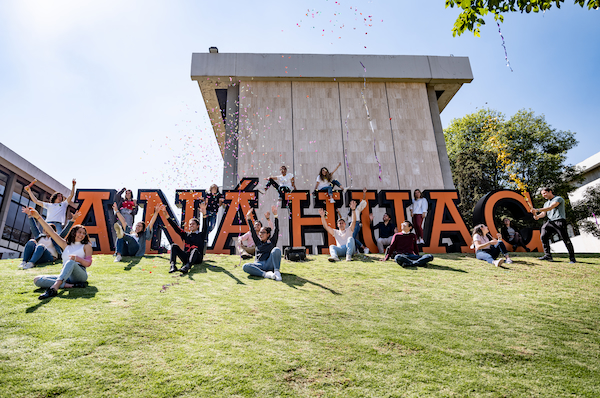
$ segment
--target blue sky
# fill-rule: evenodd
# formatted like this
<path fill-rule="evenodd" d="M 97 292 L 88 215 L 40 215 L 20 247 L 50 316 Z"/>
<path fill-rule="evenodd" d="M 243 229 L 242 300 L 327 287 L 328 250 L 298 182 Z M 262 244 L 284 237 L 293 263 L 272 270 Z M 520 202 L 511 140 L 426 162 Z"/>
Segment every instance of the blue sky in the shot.
<path fill-rule="evenodd" d="M 464 85 L 441 115 L 443 124 L 487 106 L 510 116 L 523 107 L 544 115 L 553 128 L 575 132 L 580 145 L 569 152 L 568 163 L 577 163 L 599 151 L 597 119 L 600 52 L 600 11 L 587 11 L 569 3 L 543 14 L 508 14 L 501 27 L 513 72 L 506 67 L 503 45 L 492 17 L 476 39 L 471 33 L 452 38 L 451 29 L 459 10 L 445 9 L 443 0 L 410 1 L 357 0 L 265 1 L 93 1 L 8 0 L 0 3 L 0 141 L 67 186 L 74 176 L 80 188 L 161 188 L 172 201 L 175 188 L 204 188 L 222 181 L 222 162 L 197 84 L 190 80 L 191 55 L 217 45 L 220 52 L 442 55 L 468 56 L 473 70 L 474 82 Z M 371 26 L 364 25 L 363 16 L 371 16 Z"/>

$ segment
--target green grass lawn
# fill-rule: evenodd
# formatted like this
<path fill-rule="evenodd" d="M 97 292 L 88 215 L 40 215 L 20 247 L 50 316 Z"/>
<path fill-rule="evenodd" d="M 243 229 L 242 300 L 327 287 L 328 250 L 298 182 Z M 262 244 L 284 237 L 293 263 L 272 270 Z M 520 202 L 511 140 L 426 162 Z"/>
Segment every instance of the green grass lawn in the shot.
<path fill-rule="evenodd" d="M 32 281 L 35 274 L 59 274 L 60 264 L 19 271 L 18 260 L 0 260 L 0 397 L 211 397 L 215 396 L 366 397 L 481 396 L 600 397 L 600 257 L 578 255 L 579 264 L 569 264 L 566 256 L 553 263 L 539 262 L 534 254 L 519 254 L 514 264 L 498 269 L 467 254 L 438 255 L 428 268 L 404 269 L 392 261 L 381 263 L 377 254 L 350 262 L 329 263 L 324 256 L 313 256 L 304 263 L 282 262 L 283 283 L 250 277 L 239 268 L 236 256 L 208 255 L 204 264 L 182 278 L 168 273 L 168 257 L 147 257 L 114 264 L 111 256 L 95 256 L 87 288 L 61 290 L 58 297 L 40 302 Z"/>

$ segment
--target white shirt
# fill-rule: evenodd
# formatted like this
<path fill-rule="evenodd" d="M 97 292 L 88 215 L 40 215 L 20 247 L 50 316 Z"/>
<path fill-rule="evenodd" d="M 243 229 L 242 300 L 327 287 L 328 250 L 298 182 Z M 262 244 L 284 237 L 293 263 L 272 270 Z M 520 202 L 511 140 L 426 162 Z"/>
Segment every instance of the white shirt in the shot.
<path fill-rule="evenodd" d="M 473 248 L 476 248 L 475 243 L 476 242 L 478 242 L 479 245 L 483 245 L 491 241 L 486 237 L 488 236 L 482 236 L 478 234 L 474 234 L 473 237 Z"/>
<path fill-rule="evenodd" d="M 318 190 L 322 190 L 320 189 L 325 188 L 331 185 L 329 181 L 323 180 L 320 175 L 319 175 L 316 180 L 318 184 L 317 189 Z"/>
<path fill-rule="evenodd" d="M 76 242 L 67 246 L 64 250 L 62 254 L 62 258 L 63 262 L 64 263 L 70 260 L 70 255 L 75 255 L 81 258 L 85 258 L 86 256 L 85 257 L 84 245 L 81 243 Z"/>
<path fill-rule="evenodd" d="M 353 236 L 352 235 L 353 231 L 350 230 L 350 228 L 346 228 L 344 232 L 339 231 L 341 230 L 335 229 L 334 232 L 334 238 L 335 236 L 337 246 L 339 247 L 347 245 L 349 238 Z"/>
<path fill-rule="evenodd" d="M 286 176 L 280 175 L 276 178 L 280 186 L 284 186 L 289 188 L 291 191 L 292 187 L 291 181 L 294 176 L 294 175 L 290 173 L 286 173 Z"/>
<path fill-rule="evenodd" d="M 55 259 L 59 256 L 55 248 L 51 238 L 47 237 L 43 237 L 38 240 L 38 244 L 44 246 L 50 253 L 53 257 Z"/>
<path fill-rule="evenodd" d="M 43 207 L 47 209 L 46 222 L 60 222 L 61 224 L 65 224 L 66 218 L 66 212 L 68 207 L 68 203 L 66 200 L 60 203 L 53 203 L 43 202 Z"/>
<path fill-rule="evenodd" d="M 366 208 L 367 204 L 368 203 L 364 200 L 360 200 L 362 201 L 357 205 L 355 212 L 356 210 L 356 222 L 360 222 L 360 215 L 362 211 Z M 346 221 L 347 225 L 351 225 L 352 217 L 351 213 L 345 217 L 341 217 Z M 341 210 L 344 211 L 346 210 Z"/>
<path fill-rule="evenodd" d="M 416 200 L 413 200 L 413 202 L 409 207 L 411 210 L 412 215 L 419 214 L 423 214 L 427 212 L 428 210 L 428 202 L 426 198 L 420 198 Z"/>

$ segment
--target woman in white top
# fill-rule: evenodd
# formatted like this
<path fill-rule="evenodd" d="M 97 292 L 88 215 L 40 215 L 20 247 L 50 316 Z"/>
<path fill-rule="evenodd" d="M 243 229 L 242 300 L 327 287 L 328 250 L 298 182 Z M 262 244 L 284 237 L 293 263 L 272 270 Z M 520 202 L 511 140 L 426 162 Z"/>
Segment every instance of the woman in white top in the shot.
<path fill-rule="evenodd" d="M 341 165 L 341 161 L 334 170 L 330 173 L 326 167 L 322 167 L 316 180 L 315 191 L 327 191 L 329 198 L 329 203 L 335 203 L 335 200 L 333 198 L 333 188 L 336 187 L 345 191 L 346 189 L 342 187 L 339 181 L 333 179 L 333 175 L 338 169 Z M 315 195 L 316 198 L 316 192 Z"/>
<path fill-rule="evenodd" d="M 64 196 L 59 192 L 55 192 L 50 198 L 50 203 L 37 200 L 31 191 L 31 186 L 38 180 L 35 180 L 30 184 L 24 188 L 28 193 L 31 199 L 34 203 L 47 209 L 46 222 L 55 225 L 58 234 L 62 233 L 63 226 L 66 222 L 66 214 L 69 204 L 73 204 L 72 201 L 75 191 L 76 180 L 72 179 L 72 189 L 69 197 L 65 200 Z"/>
<path fill-rule="evenodd" d="M 418 189 L 414 189 L 414 198 L 413 203 L 408 207 L 409 215 L 412 219 L 413 228 L 415 232 L 417 239 L 417 244 L 424 244 L 423 235 L 423 222 L 426 217 L 428 209 L 428 202 L 426 198 L 422 197 L 422 192 Z"/>
<path fill-rule="evenodd" d="M 40 300 L 56 296 L 59 288 L 83 287 L 87 287 L 87 273 L 86 268 L 91 266 L 93 249 L 89 241 L 89 237 L 84 226 L 80 225 L 75 225 L 70 231 L 66 239 L 61 238 L 40 215 L 35 209 L 29 208 L 30 215 L 40 223 L 44 230 L 63 250 L 62 256 L 63 266 L 60 274 L 52 276 L 35 276 L 34 283 L 37 287 L 46 288 L 46 292 L 38 297 Z"/>
<path fill-rule="evenodd" d="M 506 260 L 507 265 L 513 263 L 508 254 L 508 252 L 504 244 L 501 239 L 501 235 L 498 233 L 498 239 L 493 239 L 489 233 L 488 227 L 484 224 L 479 224 L 473 228 L 473 243 L 477 259 L 485 261 L 498 267 Z M 504 255 L 505 259 L 502 258 L 496 259 L 501 252 Z"/>

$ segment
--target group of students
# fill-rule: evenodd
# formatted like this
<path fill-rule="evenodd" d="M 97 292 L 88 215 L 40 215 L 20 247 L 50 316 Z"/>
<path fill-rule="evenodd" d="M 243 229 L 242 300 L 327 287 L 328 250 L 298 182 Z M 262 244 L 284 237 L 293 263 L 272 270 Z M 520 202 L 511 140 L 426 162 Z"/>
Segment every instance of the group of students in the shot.
<path fill-rule="evenodd" d="M 25 245 L 21 268 L 28 269 L 40 264 L 62 258 L 63 266 L 60 275 L 34 277 L 34 284 L 47 290 L 38 298 L 43 299 L 55 296 L 59 288 L 87 287 L 87 269 L 92 263 L 92 248 L 86 228 L 81 225 L 73 225 L 73 220 L 79 216 L 76 212 L 70 221 L 66 222 L 67 210 L 72 201 L 76 183 L 74 179 L 70 196 L 66 198 L 60 193 L 53 194 L 48 202 L 39 201 L 30 191 L 35 180 L 25 188 L 34 203 L 48 210 L 45 220 L 34 208 L 26 207 L 22 211 L 28 215 L 33 238 Z M 133 225 L 138 206 L 131 190 L 121 189 L 114 204 L 116 243 L 115 262 L 121 261 L 123 257 L 144 256 L 148 241 L 153 237 L 153 226 L 160 212 L 184 242 L 183 249 L 176 244 L 171 245 L 170 272 L 188 273 L 194 265 L 202 263 L 207 245 L 208 235 L 214 228 L 219 207 L 224 206 L 224 198 L 214 183 L 199 206 L 202 222 L 196 217 L 189 220 L 187 232 L 166 212 L 166 205 L 157 205 L 148 223 L 140 222 Z M 379 252 L 384 254 L 382 261 L 392 258 L 401 266 L 423 266 L 434 259 L 431 254 L 419 255 L 419 244 L 423 243 L 423 225 L 428 209 L 427 201 L 418 189 L 414 191 L 414 199 L 408 210 L 412 221 L 402 221 L 399 232 L 389 213 L 384 214 L 383 221 L 371 228 L 380 232 L 377 244 Z M 235 242 L 242 259 L 248 260 L 255 256 L 254 262 L 245 263 L 241 269 L 252 275 L 280 281 L 281 251 L 277 246 L 279 231 L 277 205 L 264 214 L 269 226 L 265 227 L 259 219 L 253 219 L 253 209 L 245 215 L 250 229 Z M 337 230 L 327 224 L 325 210 L 319 209 L 322 224 L 325 230 L 335 238 L 336 244 L 329 247 L 329 261 L 336 262 L 343 256 L 348 262 L 360 249 L 369 254 L 368 248 L 357 238 L 361 228 L 360 213 L 367 207 L 365 187 L 361 201 L 350 200 L 347 218 L 338 208 Z M 548 221 L 542 226 L 541 234 L 544 250 L 543 260 L 552 261 L 549 242 L 552 235 L 557 233 L 565 243 L 572 263 L 576 262 L 572 243 L 568 237 L 564 200 L 547 187 L 542 189 L 542 196 L 547 200 L 543 208 L 530 210 L 536 220 L 548 216 Z M 514 249 L 521 246 L 528 250 L 520 234 L 512 227 L 509 219 L 505 219 L 501 234 L 494 240 L 485 224 L 476 225 L 472 235 L 476 258 L 499 266 L 505 262 L 512 263 L 502 238 L 512 244 Z M 265 189 L 274 186 L 282 197 L 296 188 L 293 174 L 287 173 L 287 166 L 281 166 L 281 175 L 268 177 Z M 334 188 L 344 189 L 332 176 L 342 163 L 331 173 L 323 166 L 317 179 L 316 191 L 326 191 L 331 202 Z M 177 269 L 177 258 L 184 265 Z"/>

